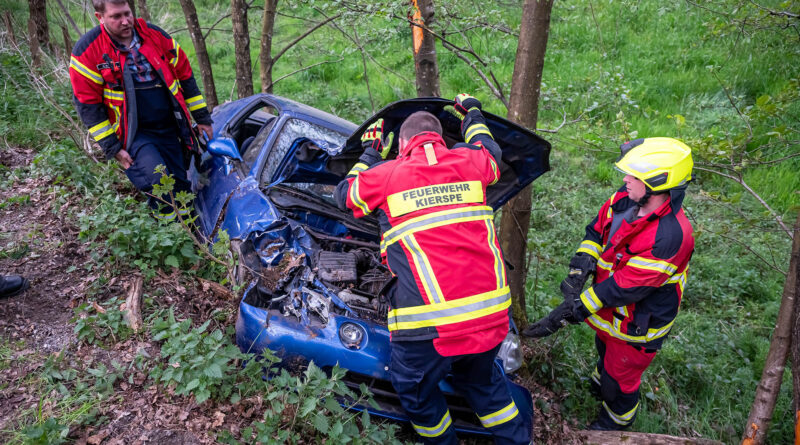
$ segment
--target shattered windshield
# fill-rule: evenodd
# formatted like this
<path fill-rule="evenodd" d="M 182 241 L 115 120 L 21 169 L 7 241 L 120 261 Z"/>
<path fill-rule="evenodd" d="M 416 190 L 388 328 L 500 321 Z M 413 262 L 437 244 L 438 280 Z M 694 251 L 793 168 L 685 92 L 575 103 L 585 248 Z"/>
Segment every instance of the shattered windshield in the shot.
<path fill-rule="evenodd" d="M 301 138 L 306 138 L 316 142 L 320 148 L 329 149 L 336 148 L 340 150 L 348 136 L 324 127 L 301 119 L 293 118 L 286 121 L 269 155 L 259 181 L 262 186 L 271 184 L 276 172 L 286 155 L 297 140 Z M 292 184 L 301 189 L 307 189 L 310 184 Z"/>

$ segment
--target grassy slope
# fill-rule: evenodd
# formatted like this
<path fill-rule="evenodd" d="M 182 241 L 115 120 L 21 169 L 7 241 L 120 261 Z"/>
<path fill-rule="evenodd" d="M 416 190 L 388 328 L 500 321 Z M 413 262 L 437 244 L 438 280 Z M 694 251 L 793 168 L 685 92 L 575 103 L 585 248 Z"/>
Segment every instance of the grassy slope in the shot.
<path fill-rule="evenodd" d="M 609 166 L 616 144 L 628 137 L 665 135 L 698 138 L 714 132 L 743 132 L 722 89 L 707 67 L 716 65 L 719 77 L 742 106 L 766 94 L 774 96 L 784 90 L 798 66 L 798 48 L 770 30 L 739 36 L 734 30 L 720 26 L 719 16 L 681 2 L 581 2 L 555 2 L 546 62 L 540 127 L 555 128 L 561 121 L 561 109 L 573 117 L 585 110 L 585 120 L 546 137 L 553 142 L 552 171 L 535 183 L 533 220 L 528 242 L 532 252 L 529 292 L 529 318 L 538 318 L 559 302 L 557 290 L 566 262 L 592 213 L 619 183 L 619 175 Z M 761 207 L 734 185 L 702 173 L 685 205 L 697 232 L 697 248 L 681 314 L 666 345 L 647 374 L 643 383 L 644 409 L 635 426 L 636 430 L 688 435 L 698 433 L 728 442 L 735 441 L 745 420 L 766 352 L 770 330 L 778 308 L 782 277 L 727 237 L 735 237 L 785 269 L 788 245 Z M 275 93 L 305 102 L 359 123 L 370 115 L 373 108 L 365 87 L 361 54 L 337 31 L 327 26 L 290 50 L 275 68 L 274 79 L 321 60 L 334 61 L 302 72 L 277 83 Z M 344 27 L 351 34 L 355 28 L 366 50 L 395 75 L 368 61 L 368 75 L 375 108 L 414 94 L 410 34 L 406 24 L 377 15 Z M 530 358 L 530 368 L 541 380 L 571 395 L 563 404 L 580 423 L 590 420 L 596 408 L 583 387 L 594 360 L 591 331 L 581 326 L 544 341 L 549 350 Z M 745 178 L 784 216 L 800 203 L 800 178 L 796 163 L 751 173 Z M 439 46 L 442 94 L 446 97 L 465 91 L 475 92 L 491 111 L 504 114 L 505 110 L 463 62 Z M 512 35 L 485 32 L 470 34 L 476 51 L 490 59 L 492 69 L 508 91 L 516 46 Z M 207 41 L 222 102 L 233 92 L 233 51 L 228 32 L 214 32 Z M 493 13 L 469 1 L 454 11 L 461 15 L 480 14 L 518 28 L 519 8 L 513 5 Z M 791 430 L 788 391 L 782 391 L 769 443 L 783 443 Z M 281 48 L 310 25 L 301 19 L 280 16 L 276 28 L 275 48 Z M 151 13 L 166 30 L 184 29 L 178 4 L 153 4 Z M 205 27 L 226 13 L 226 5 L 206 0 L 196 2 Z M 290 16 L 322 18 L 307 7 L 285 2 L 278 9 Z M 174 34 L 193 59 L 191 40 L 185 31 Z M 251 34 L 259 30 L 260 10 L 251 14 Z M 672 115 L 684 116 L 686 123 L 679 127 Z M 229 20 L 221 21 L 218 29 L 231 29 Z M 745 224 L 737 210 L 756 221 Z M 254 40 L 251 49 L 255 60 L 258 48 Z"/>

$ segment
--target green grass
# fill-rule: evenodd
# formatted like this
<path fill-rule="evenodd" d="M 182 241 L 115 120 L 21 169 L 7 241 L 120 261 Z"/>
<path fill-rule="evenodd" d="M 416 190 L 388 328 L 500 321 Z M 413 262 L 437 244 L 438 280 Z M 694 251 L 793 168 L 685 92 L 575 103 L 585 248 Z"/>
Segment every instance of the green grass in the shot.
<path fill-rule="evenodd" d="M 564 126 L 557 134 L 542 134 L 553 143 L 552 170 L 534 183 L 532 220 L 527 245 L 532 252 L 528 288 L 528 317 L 535 320 L 560 303 L 558 284 L 587 223 L 622 180 L 612 165 L 619 142 L 635 137 L 678 136 L 693 145 L 697 161 L 723 163 L 747 150 L 749 158 L 765 161 L 800 153 L 796 140 L 800 110 L 797 75 L 800 59 L 797 36 L 775 26 L 741 29 L 723 16 L 684 2 L 646 2 L 626 0 L 614 2 L 555 2 L 544 70 L 539 128 L 558 128 L 564 112 L 569 120 L 581 116 L 580 122 Z M 738 184 L 699 170 L 684 206 L 695 228 L 697 243 L 682 309 L 670 338 L 643 379 L 643 408 L 634 430 L 709 437 L 729 443 L 738 441 L 753 397 L 779 305 L 783 276 L 773 268 L 787 269 L 788 242 L 764 208 Z M 375 13 L 365 17 L 349 16 L 338 22 L 349 35 L 357 34 L 364 49 L 391 73 L 367 58 L 367 72 L 372 100 L 366 86 L 361 52 L 338 30 L 327 25 L 288 51 L 274 68 L 273 80 L 319 62 L 327 62 L 279 81 L 274 92 L 360 123 L 387 103 L 415 95 L 410 29 L 406 23 Z M 569 394 L 564 405 L 567 415 L 584 424 L 592 420 L 598 406 L 587 395 L 585 384 L 595 356 L 591 329 L 581 325 L 543 341 L 554 348 L 529 358 L 531 370 L 542 384 Z M 776 165 L 744 166 L 743 179 L 790 224 L 800 205 L 798 159 Z M 41 128 L 56 128 L 58 119 L 20 90 L 6 89 L 0 107 L 0 125 L 10 143 L 42 148 Z M 437 1 L 439 25 L 489 22 L 519 29 L 520 2 L 497 5 L 473 1 Z M 442 96 L 469 91 L 480 98 L 488 111 L 503 115 L 507 112 L 470 67 L 437 44 Z M 473 47 L 509 94 L 517 37 L 484 28 L 466 32 Z M 331 2 L 279 2 L 273 53 L 324 17 L 311 6 L 321 7 L 328 16 L 343 11 Z M 229 19 L 223 19 L 207 40 L 220 101 L 235 99 L 233 49 Z M 788 386 L 784 385 L 767 442 L 786 443 L 792 428 Z M 177 2 L 150 2 L 151 14 L 164 29 L 175 31 L 186 28 Z M 702 6 L 767 25 L 765 14 L 748 5 L 733 13 L 734 0 L 713 0 Z M 196 1 L 202 26 L 208 26 L 227 13 L 227 3 Z M 67 160 L 73 153 L 44 157 L 88 185 L 91 175 Z M 185 29 L 173 34 L 194 61 L 193 46 Z M 255 37 L 260 29 L 261 9 L 250 11 L 250 32 Z M 797 10 L 798 2 L 763 1 L 768 8 Z M 4 0 L 22 21 L 26 10 L 23 1 Z M 256 63 L 259 45 L 251 41 L 256 92 L 260 89 Z M 91 27 L 91 17 L 73 9 L 78 26 Z M 754 131 L 747 145 L 748 128 L 730 103 L 729 94 Z M 3 69 L 21 73 L 3 52 Z M 463 36 L 450 32 L 447 37 L 460 46 L 467 46 Z M 136 243 L 122 253 L 135 256 Z M 68 90 L 56 90 L 68 102 Z"/>

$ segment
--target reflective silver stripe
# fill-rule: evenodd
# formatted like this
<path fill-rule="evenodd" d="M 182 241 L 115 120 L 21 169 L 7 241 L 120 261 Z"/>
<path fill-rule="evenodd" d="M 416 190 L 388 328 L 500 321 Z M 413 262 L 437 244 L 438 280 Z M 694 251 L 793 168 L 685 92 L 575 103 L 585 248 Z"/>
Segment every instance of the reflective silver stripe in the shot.
<path fill-rule="evenodd" d="M 597 368 L 597 366 L 596 365 L 591 376 L 592 379 L 595 383 L 600 384 L 600 380 L 601 376 Z"/>
<path fill-rule="evenodd" d="M 424 229 L 426 226 L 450 220 L 469 217 L 493 217 L 492 209 L 481 206 L 481 208 L 472 210 L 468 206 L 464 211 L 454 212 L 447 211 L 440 213 L 427 214 L 407 221 L 405 225 L 395 227 L 386 232 L 381 243 L 381 251 L 385 250 L 388 246 L 408 234 Z"/>
<path fill-rule="evenodd" d="M 610 271 L 612 268 L 612 263 L 604 261 L 602 258 L 600 258 L 597 263 L 599 268 Z"/>
<path fill-rule="evenodd" d="M 600 245 L 592 241 L 588 240 L 584 240 L 580 245 L 577 252 L 583 252 L 589 254 L 598 259 L 601 252 L 601 248 Z"/>
<path fill-rule="evenodd" d="M 498 425 L 502 424 L 514 418 L 519 412 L 513 400 L 510 404 L 500 410 L 485 416 L 479 416 L 480 421 L 485 428 L 489 428 Z"/>
<path fill-rule="evenodd" d="M 464 140 L 469 143 L 471 139 L 479 134 L 486 134 L 491 137 L 492 137 L 491 133 L 486 125 L 482 124 L 474 124 L 468 128 L 465 135 Z"/>
<path fill-rule="evenodd" d="M 622 415 L 618 415 L 612 411 L 604 400 L 603 406 L 610 418 L 616 423 L 620 425 L 625 426 L 632 422 L 638 408 L 639 402 L 628 412 Z"/>
<path fill-rule="evenodd" d="M 430 301 L 435 304 L 444 302 L 443 298 L 439 292 L 438 285 L 429 262 L 426 256 L 417 243 L 412 234 L 403 238 L 404 243 L 412 254 L 416 267 L 424 286 L 426 292 Z"/>
<path fill-rule="evenodd" d="M 122 92 L 116 91 L 109 89 L 105 89 L 104 88 L 103 93 L 104 98 L 106 98 L 110 100 L 124 100 L 124 93 Z"/>
<path fill-rule="evenodd" d="M 412 421 L 412 424 L 417 433 L 424 437 L 437 437 L 441 435 L 448 429 L 452 422 L 450 414 L 448 410 L 438 424 L 432 427 L 426 427 L 415 424 Z"/>
<path fill-rule="evenodd" d="M 643 268 L 648 270 L 652 270 L 669 274 L 673 274 L 677 268 L 673 265 L 663 261 L 654 260 L 650 260 L 640 257 L 633 257 L 628 260 L 627 265 L 633 265 L 634 267 Z"/>
<path fill-rule="evenodd" d="M 505 285 L 506 281 L 504 263 L 503 265 L 502 256 L 496 245 L 496 239 L 493 221 L 489 220 L 486 220 L 486 225 L 488 233 L 488 243 L 493 255 L 496 278 L 496 287 L 501 288 Z"/>
<path fill-rule="evenodd" d="M 429 311 L 415 314 L 389 315 L 388 320 L 388 324 L 427 321 L 446 317 L 457 316 L 466 314 L 484 309 L 510 301 L 511 297 L 510 293 L 507 288 L 506 291 L 498 296 L 485 300 L 476 302 L 462 306 Z"/>
<path fill-rule="evenodd" d="M 98 73 L 89 69 L 82 64 L 73 56 L 70 62 L 70 67 L 74 69 L 97 84 L 103 84 L 103 80 L 102 76 Z"/>

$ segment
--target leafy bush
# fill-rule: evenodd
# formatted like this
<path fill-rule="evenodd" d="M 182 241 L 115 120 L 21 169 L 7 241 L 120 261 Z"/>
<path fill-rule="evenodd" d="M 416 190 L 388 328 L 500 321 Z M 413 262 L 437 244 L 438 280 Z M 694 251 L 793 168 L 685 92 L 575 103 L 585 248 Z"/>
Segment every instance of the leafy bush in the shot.
<path fill-rule="evenodd" d="M 121 302 L 116 296 L 100 306 L 95 302 L 82 304 L 74 310 L 76 317 L 71 321 L 75 323 L 74 331 L 78 339 L 85 341 L 90 344 L 104 343 L 110 339 L 113 342 L 123 341 L 129 337 L 132 332 L 126 323 L 123 318 L 123 312 L 118 309 Z"/>

